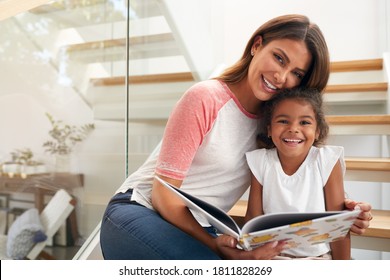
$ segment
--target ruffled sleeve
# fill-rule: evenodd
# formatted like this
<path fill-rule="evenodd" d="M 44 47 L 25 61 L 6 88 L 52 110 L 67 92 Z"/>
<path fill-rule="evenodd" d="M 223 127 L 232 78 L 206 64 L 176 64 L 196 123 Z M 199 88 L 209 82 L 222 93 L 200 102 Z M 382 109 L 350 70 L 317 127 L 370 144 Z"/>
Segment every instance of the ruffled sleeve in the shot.
<path fill-rule="evenodd" d="M 319 165 L 322 178 L 323 187 L 324 186 L 325 186 L 332 171 L 338 160 L 339 161 L 340 161 L 342 169 L 343 175 L 345 175 L 346 167 L 344 157 L 344 148 L 340 146 L 325 146 L 319 149 Z"/>
<path fill-rule="evenodd" d="M 247 162 L 250 169 L 253 174 L 260 184 L 264 185 L 264 173 L 265 163 L 267 159 L 267 150 L 265 149 L 256 149 L 258 150 L 251 151 L 246 153 Z"/>

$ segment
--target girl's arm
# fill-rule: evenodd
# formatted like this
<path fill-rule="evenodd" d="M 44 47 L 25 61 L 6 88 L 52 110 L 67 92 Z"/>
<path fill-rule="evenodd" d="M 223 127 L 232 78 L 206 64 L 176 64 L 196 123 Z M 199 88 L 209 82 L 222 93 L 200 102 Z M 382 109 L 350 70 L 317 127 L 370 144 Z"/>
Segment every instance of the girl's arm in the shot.
<path fill-rule="evenodd" d="M 361 212 L 358 217 L 355 221 L 353 226 L 351 227 L 351 231 L 356 234 L 360 235 L 364 233 L 367 228 L 369 227 L 371 219 L 372 219 L 371 208 L 372 208 L 370 204 L 366 202 L 357 202 L 350 199 L 345 199 L 345 201 L 344 201 L 346 209 L 350 210 L 354 210 L 357 206 L 361 211 Z"/>
<path fill-rule="evenodd" d="M 246 222 L 253 218 L 257 216 L 263 215 L 262 198 L 262 186 L 258 181 L 252 173 L 251 176 L 251 184 L 249 196 L 247 209 L 244 221 Z"/>
<path fill-rule="evenodd" d="M 343 174 L 341 166 L 340 161 L 337 161 L 324 188 L 326 211 L 339 211 L 345 209 L 344 204 L 344 193 L 343 178 Z M 330 243 L 332 254 L 332 259 L 339 260 L 349 260 L 351 257 L 351 247 L 350 234 L 348 233 L 346 237 L 342 240 Z"/>

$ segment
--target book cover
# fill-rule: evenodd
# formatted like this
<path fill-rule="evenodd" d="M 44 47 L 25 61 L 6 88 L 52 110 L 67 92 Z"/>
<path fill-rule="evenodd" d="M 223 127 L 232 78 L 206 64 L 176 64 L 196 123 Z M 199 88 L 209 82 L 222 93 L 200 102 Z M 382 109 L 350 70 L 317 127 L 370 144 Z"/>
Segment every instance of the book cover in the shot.
<path fill-rule="evenodd" d="M 345 237 L 359 214 L 360 210 L 348 211 L 333 211 L 313 213 L 279 213 L 267 214 L 253 218 L 240 228 L 234 220 L 227 213 L 220 209 L 185 192 L 156 176 L 156 178 L 164 186 L 183 200 L 184 204 L 192 211 L 202 214 L 212 226 L 216 228 L 222 233 L 230 235 L 236 238 L 243 249 L 247 250 L 251 250 L 265 243 L 278 240 L 286 240 L 291 248 L 314 245 L 320 243 L 337 241 Z"/>

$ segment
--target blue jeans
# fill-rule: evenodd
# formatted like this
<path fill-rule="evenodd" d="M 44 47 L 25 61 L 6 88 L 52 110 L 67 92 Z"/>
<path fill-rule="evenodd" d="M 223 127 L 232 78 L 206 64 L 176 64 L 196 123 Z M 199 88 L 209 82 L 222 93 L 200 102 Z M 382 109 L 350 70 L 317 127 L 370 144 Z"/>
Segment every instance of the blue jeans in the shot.
<path fill-rule="evenodd" d="M 127 191 L 129 192 L 116 194 L 111 200 L 103 216 L 100 235 L 100 242 L 104 258 L 113 260 L 128 259 L 144 260 L 159 259 L 184 260 L 189 259 L 198 260 L 202 259 L 213 260 L 218 260 L 221 258 L 208 247 L 165 220 L 156 212 L 141 205 L 130 201 L 132 190 Z M 215 236 L 214 228 L 204 228 L 211 234 Z"/>

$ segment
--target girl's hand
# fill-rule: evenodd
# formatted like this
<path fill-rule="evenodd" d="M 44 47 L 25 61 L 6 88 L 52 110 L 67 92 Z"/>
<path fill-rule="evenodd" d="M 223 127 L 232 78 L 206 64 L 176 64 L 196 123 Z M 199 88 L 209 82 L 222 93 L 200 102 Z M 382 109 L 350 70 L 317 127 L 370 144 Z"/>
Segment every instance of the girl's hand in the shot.
<path fill-rule="evenodd" d="M 250 260 L 271 259 L 276 256 L 282 251 L 284 246 L 285 246 L 285 242 L 276 242 L 278 241 L 268 243 L 255 249 L 251 251 L 246 251 L 236 248 L 237 240 L 230 236 L 226 235 L 222 235 L 216 238 L 216 243 L 218 250 L 220 254 L 223 259 L 240 260 Z"/>
<path fill-rule="evenodd" d="M 360 235 L 364 233 L 366 228 L 368 228 L 371 220 L 372 220 L 371 207 L 372 206 L 368 203 L 362 202 L 357 202 L 349 199 L 345 199 L 345 205 L 348 210 L 360 209 L 362 211 L 351 228 L 352 232 Z"/>

